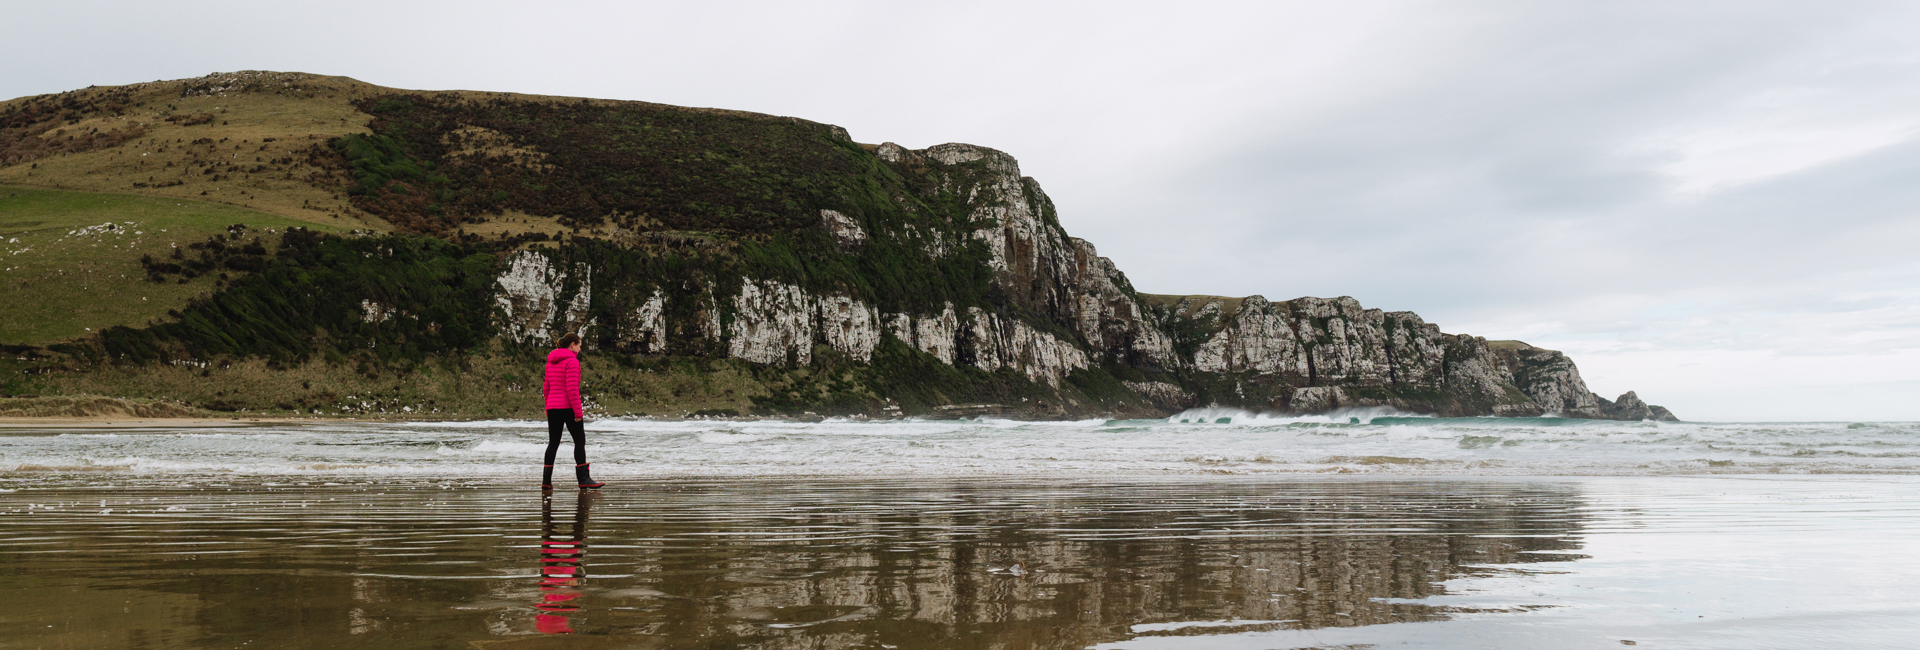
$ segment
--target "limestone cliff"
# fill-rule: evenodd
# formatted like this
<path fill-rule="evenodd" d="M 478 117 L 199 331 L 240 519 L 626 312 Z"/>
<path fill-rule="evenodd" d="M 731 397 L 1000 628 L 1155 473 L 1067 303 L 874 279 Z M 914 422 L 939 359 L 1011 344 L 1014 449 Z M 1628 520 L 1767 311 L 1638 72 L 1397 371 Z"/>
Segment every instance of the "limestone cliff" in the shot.
<path fill-rule="evenodd" d="M 14 356 L 36 375 L 260 364 L 276 372 L 321 364 L 322 384 L 404 378 L 425 368 L 538 362 L 540 348 L 564 332 L 577 332 L 600 360 L 588 382 L 591 399 L 637 412 L 890 415 L 1145 416 L 1210 404 L 1298 414 L 1369 405 L 1436 414 L 1672 419 L 1631 392 L 1611 401 L 1592 394 L 1565 355 L 1520 343 L 1444 333 L 1414 313 L 1365 308 L 1355 299 L 1140 295 L 1113 262 L 1063 229 L 1052 200 L 1009 154 L 965 143 L 920 148 L 856 143 L 842 128 L 793 118 L 653 104 L 466 92 L 410 92 L 300 73 L 246 72 L 0 102 L 0 181 L 233 203 L 350 232 L 335 235 L 290 228 L 270 255 L 257 240 L 243 260 L 145 260 L 133 276 L 183 284 L 198 274 L 220 272 L 219 289 L 143 326 L 102 327 L 80 340 L 41 342 Z M 521 371 L 501 370 L 488 382 L 422 396 L 429 404 L 504 402 L 525 388 Z M 256 396 L 238 383 L 210 390 L 222 406 L 303 411 L 347 398 Z M 223 251 L 240 244 L 241 229 L 215 235 L 194 250 Z M 140 380 L 148 398 L 174 399 L 178 384 Z"/>
<path fill-rule="evenodd" d="M 702 316 L 723 320 L 724 327 L 681 328 L 723 345 L 728 356 L 758 364 L 811 365 L 817 348 L 868 364 L 884 339 L 896 340 L 945 364 L 992 372 L 1004 369 L 1056 389 L 1075 372 L 1098 368 L 1133 377 L 1120 383 L 1147 404 L 1167 411 L 1207 404 L 1302 414 L 1375 405 L 1442 415 L 1558 416 L 1609 419 L 1674 419 L 1665 409 L 1644 404 L 1631 392 L 1612 402 L 1589 392 L 1570 358 L 1520 342 L 1447 334 L 1414 313 L 1365 308 L 1353 298 L 1300 298 L 1276 303 L 1261 296 L 1240 297 L 1139 295 L 1121 272 L 1090 243 L 1067 236 L 1037 181 L 1020 176 L 1016 161 L 1002 152 L 954 143 L 915 152 L 889 143 L 877 147 L 878 158 L 924 179 L 923 198 L 958 197 L 960 207 L 937 227 L 916 227 L 908 239 L 930 258 L 951 254 L 964 241 L 938 236 L 950 232 L 983 245 L 991 288 L 1005 301 L 997 308 L 944 304 L 935 312 L 887 311 L 855 295 L 820 293 L 775 280 L 741 277 L 732 295 L 721 295 L 712 283 L 690 301 L 731 307 Z M 542 264 L 538 253 L 513 255 L 500 280 L 500 329 L 513 337 L 552 333 L 566 323 L 575 330 L 594 324 L 581 318 L 590 282 L 568 282 L 568 272 Z M 842 251 L 858 250 L 870 237 L 867 227 L 844 212 L 823 209 L 819 226 Z M 661 296 L 656 290 L 636 311 L 622 343 L 661 336 Z M 579 285 L 569 302 L 561 302 L 562 285 Z"/>

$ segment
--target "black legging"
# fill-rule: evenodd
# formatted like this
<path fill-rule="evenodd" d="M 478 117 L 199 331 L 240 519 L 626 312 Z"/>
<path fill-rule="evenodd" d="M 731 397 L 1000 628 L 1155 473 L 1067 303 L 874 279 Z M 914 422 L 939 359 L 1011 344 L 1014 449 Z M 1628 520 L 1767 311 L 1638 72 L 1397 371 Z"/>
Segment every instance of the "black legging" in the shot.
<path fill-rule="evenodd" d="M 582 422 L 576 418 L 572 408 L 547 409 L 549 428 L 549 441 L 544 458 L 545 465 L 553 466 L 561 440 L 561 434 L 563 427 L 570 432 L 573 446 L 576 465 L 583 465 L 587 463 L 585 447 L 584 427 Z"/>

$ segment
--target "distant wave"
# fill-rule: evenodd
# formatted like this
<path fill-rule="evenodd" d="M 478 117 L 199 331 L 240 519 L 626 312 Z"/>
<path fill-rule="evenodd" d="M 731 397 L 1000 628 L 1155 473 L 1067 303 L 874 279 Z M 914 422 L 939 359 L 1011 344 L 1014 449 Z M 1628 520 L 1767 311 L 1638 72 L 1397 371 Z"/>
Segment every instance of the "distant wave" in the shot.
<path fill-rule="evenodd" d="M 1432 419 L 1432 416 L 1405 412 L 1388 406 L 1365 407 L 1336 409 L 1322 414 L 1302 415 L 1277 414 L 1249 411 L 1235 408 L 1209 407 L 1188 409 L 1166 419 L 1168 423 L 1185 424 L 1278 424 L 1301 423 L 1335 423 L 1370 424 L 1381 418 L 1412 419 Z"/>

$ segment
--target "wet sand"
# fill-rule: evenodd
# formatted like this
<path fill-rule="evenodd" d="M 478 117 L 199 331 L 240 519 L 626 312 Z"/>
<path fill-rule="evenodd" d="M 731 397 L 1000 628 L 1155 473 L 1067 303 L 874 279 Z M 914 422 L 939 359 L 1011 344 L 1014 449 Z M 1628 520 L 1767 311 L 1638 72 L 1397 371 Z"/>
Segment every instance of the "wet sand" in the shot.
<path fill-rule="evenodd" d="M 1910 477 L 1315 478 L 1311 477 L 1116 479 L 947 478 L 631 480 L 599 493 L 565 490 L 548 495 L 496 480 L 329 480 L 323 477 L 194 479 L 191 486 L 113 483 L 91 476 L 37 481 L 0 494 L 0 646 L 34 648 L 545 648 L 1139 648 L 1468 647 L 1898 647 L 1920 634 L 1920 565 L 1908 545 L 1920 528 L 1920 480 Z"/>

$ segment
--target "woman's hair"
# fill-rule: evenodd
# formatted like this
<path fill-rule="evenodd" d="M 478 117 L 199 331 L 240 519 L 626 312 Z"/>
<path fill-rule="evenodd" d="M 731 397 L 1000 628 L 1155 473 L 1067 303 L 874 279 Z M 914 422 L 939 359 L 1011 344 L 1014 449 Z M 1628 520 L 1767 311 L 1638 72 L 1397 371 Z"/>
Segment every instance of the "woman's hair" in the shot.
<path fill-rule="evenodd" d="M 567 348 L 581 341 L 580 335 L 574 333 L 568 333 L 560 338 L 555 347 L 562 348 Z"/>

